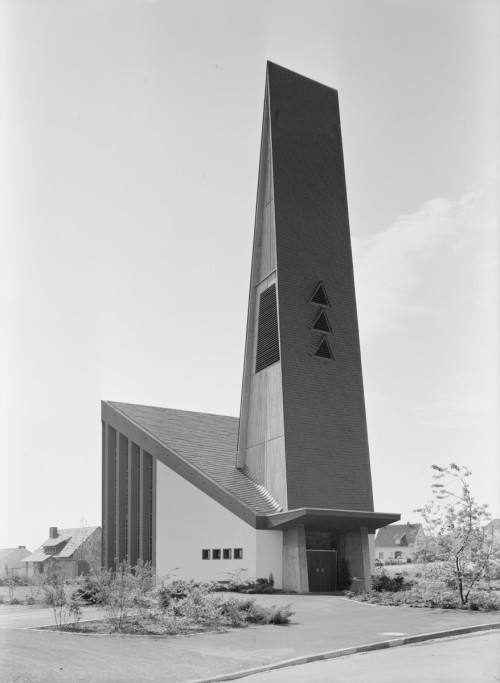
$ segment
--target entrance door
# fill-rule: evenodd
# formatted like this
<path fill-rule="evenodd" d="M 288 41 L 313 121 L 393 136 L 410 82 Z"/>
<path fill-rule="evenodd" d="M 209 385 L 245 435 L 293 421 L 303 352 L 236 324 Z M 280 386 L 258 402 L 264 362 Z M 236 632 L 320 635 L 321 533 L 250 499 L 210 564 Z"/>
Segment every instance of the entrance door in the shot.
<path fill-rule="evenodd" d="M 336 590 L 337 555 L 336 550 L 307 550 L 307 558 L 309 585 L 309 592 L 328 592 Z"/>

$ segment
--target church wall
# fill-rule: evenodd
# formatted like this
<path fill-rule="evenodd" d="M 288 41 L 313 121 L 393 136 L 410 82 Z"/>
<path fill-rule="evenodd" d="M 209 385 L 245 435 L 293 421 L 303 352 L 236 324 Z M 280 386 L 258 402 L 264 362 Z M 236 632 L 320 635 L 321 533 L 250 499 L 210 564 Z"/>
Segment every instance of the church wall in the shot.
<path fill-rule="evenodd" d="M 267 577 L 272 571 L 276 588 L 281 588 L 281 573 L 282 531 L 257 530 L 244 522 L 162 463 L 157 460 L 156 483 L 156 571 L 160 577 L 172 573 L 174 578 L 199 581 L 228 580 L 232 574 L 245 569 L 247 578 Z M 243 549 L 243 559 L 234 559 L 234 549 Z M 231 559 L 222 559 L 223 549 L 231 549 Z M 221 559 L 212 559 L 212 550 L 221 550 Z M 210 559 L 202 559 L 202 550 L 210 550 Z"/>

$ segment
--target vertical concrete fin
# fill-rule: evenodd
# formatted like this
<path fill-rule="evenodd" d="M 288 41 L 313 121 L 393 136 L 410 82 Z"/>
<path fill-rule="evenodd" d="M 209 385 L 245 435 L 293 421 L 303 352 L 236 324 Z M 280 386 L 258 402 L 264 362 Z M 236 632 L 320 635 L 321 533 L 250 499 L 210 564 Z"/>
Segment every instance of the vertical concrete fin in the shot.
<path fill-rule="evenodd" d="M 266 487 L 283 508 L 287 508 L 283 408 L 283 397 L 281 367 L 279 347 L 279 285 L 276 269 L 276 237 L 274 207 L 274 190 L 271 133 L 271 123 L 269 113 L 269 91 L 266 83 L 254 236 L 247 327 L 238 445 L 237 466 L 242 469 L 246 467 L 259 482 Z"/>

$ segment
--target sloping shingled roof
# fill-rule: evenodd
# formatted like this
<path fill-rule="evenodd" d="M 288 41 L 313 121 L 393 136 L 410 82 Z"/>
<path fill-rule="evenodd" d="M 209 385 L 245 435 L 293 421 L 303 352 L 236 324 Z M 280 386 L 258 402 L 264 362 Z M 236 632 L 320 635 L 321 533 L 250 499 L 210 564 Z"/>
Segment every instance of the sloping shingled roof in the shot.
<path fill-rule="evenodd" d="M 253 480 L 249 472 L 240 470 L 235 467 L 239 422 L 238 418 L 179 410 L 112 402 L 107 403 L 121 413 L 143 430 L 155 438 L 167 448 L 196 468 L 255 513 L 260 515 L 275 512 L 281 509 L 279 505 L 264 486 Z"/>
<path fill-rule="evenodd" d="M 419 530 L 421 528 L 421 524 L 393 524 L 379 529 L 375 541 L 375 547 L 394 547 L 402 545 L 407 546 L 412 545 Z M 403 536 L 406 536 L 406 542 L 400 543 L 396 543 L 396 540 L 401 540 Z"/>
<path fill-rule="evenodd" d="M 68 529 L 58 529 L 58 537 L 54 539 L 50 538 L 46 539 L 42 544 L 33 554 L 28 556 L 22 560 L 26 562 L 37 561 L 42 561 L 53 558 L 70 558 L 80 547 L 99 527 L 95 526 L 93 527 L 84 527 Z M 64 546 L 59 552 L 49 554 L 44 553 L 44 548 L 59 544 L 65 542 Z"/>

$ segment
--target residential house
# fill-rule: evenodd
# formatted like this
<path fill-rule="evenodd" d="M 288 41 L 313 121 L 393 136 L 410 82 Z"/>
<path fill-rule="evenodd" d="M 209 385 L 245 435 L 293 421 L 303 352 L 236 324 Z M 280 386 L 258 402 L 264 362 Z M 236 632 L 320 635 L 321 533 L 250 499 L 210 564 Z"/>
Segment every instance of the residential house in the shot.
<path fill-rule="evenodd" d="M 379 529 L 375 539 L 375 562 L 389 563 L 403 563 L 409 560 L 414 562 L 416 554 L 426 546 L 426 541 L 424 532 L 421 524 L 413 524 L 409 523 L 403 524 L 392 524 L 383 528 Z"/>
<path fill-rule="evenodd" d="M 0 575 L 15 574 L 24 574 L 26 566 L 23 561 L 26 556 L 30 555 L 30 551 L 26 549 L 26 546 L 19 546 L 16 548 L 10 548 L 0 549 Z"/>
<path fill-rule="evenodd" d="M 492 533 L 494 541 L 499 542 L 500 540 L 500 519 L 496 518 L 491 520 L 488 524 L 486 524 L 484 528 L 487 533 Z"/>
<path fill-rule="evenodd" d="M 49 528 L 49 536 L 35 552 L 24 558 L 27 575 L 31 576 L 35 571 L 44 572 L 50 562 L 56 562 L 68 578 L 75 578 L 81 575 L 88 574 L 92 566 L 101 566 L 101 527 L 93 526 L 58 530 L 57 526 Z"/>

